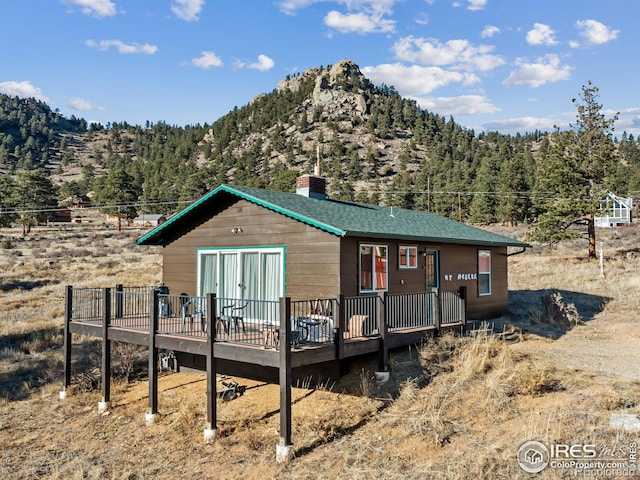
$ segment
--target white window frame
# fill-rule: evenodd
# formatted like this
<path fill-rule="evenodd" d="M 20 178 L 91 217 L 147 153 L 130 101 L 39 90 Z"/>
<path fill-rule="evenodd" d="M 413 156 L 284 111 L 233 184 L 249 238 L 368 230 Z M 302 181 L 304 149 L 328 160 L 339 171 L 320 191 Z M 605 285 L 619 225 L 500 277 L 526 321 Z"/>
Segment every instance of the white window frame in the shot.
<path fill-rule="evenodd" d="M 360 243 L 358 246 L 358 284 L 360 293 L 370 293 L 388 291 L 389 281 L 389 246 L 386 244 L 364 243 Z M 371 273 L 372 277 L 372 289 L 366 289 L 362 287 L 362 248 L 370 247 L 374 250 L 381 247 L 385 249 L 385 263 L 386 267 L 385 276 L 385 288 L 377 288 L 376 279 L 377 277 L 375 267 L 375 261 L 376 255 L 372 255 Z"/>
<path fill-rule="evenodd" d="M 492 260 L 491 258 L 492 254 L 491 250 L 484 249 L 480 249 L 478 252 L 478 296 L 488 296 L 492 295 Z M 480 258 L 484 256 L 488 257 L 489 262 L 489 266 L 488 271 L 481 270 L 481 263 Z M 488 278 L 488 291 L 480 292 L 481 282 L 481 278 Z"/>
<path fill-rule="evenodd" d="M 418 269 L 418 247 L 414 245 L 399 245 L 398 250 L 398 269 Z M 403 256 L 401 252 L 405 249 L 405 262 L 403 265 L 402 260 Z M 415 264 L 413 265 L 410 264 L 410 259 L 412 256 L 415 260 Z M 414 252 L 411 256 L 410 252 Z"/>
<path fill-rule="evenodd" d="M 267 253 L 274 253 L 276 252 L 280 254 L 280 265 L 281 279 L 279 287 L 279 296 L 285 296 L 285 247 L 277 246 L 279 247 L 245 247 L 235 248 L 231 247 L 227 248 L 202 248 L 197 250 L 197 289 L 198 295 L 202 296 L 202 256 L 216 254 L 216 259 L 217 263 L 216 272 L 217 277 L 215 281 L 216 288 L 214 293 L 220 298 L 220 279 L 221 272 L 220 263 L 221 255 L 225 254 L 238 254 L 237 258 L 238 264 L 237 269 L 238 273 L 242 271 L 242 267 L 241 263 L 242 253 L 259 253 L 258 269 L 262 268 L 262 254 Z M 241 290 L 241 286 L 238 284 L 236 298 L 242 298 Z M 261 269 L 258 277 L 262 278 Z"/>

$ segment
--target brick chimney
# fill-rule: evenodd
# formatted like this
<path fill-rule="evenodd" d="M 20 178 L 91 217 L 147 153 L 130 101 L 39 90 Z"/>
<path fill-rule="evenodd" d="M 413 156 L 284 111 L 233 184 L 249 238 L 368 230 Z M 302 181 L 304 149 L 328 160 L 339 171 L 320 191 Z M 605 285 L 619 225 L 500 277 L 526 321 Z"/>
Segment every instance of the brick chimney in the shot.
<path fill-rule="evenodd" d="M 296 193 L 305 197 L 323 200 L 326 200 L 326 182 L 325 178 L 315 175 L 305 174 L 298 177 L 296 181 Z"/>

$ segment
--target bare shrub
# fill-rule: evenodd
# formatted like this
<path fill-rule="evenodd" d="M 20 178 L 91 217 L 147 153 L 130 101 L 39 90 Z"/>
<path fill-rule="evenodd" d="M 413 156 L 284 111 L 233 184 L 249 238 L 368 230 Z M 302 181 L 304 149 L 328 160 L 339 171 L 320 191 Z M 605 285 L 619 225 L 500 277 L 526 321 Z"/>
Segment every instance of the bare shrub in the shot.
<path fill-rule="evenodd" d="M 560 292 L 556 292 L 545 295 L 541 298 L 542 312 L 532 310 L 530 313 L 531 320 L 533 324 L 550 324 L 557 327 L 565 329 L 570 329 L 581 323 L 581 317 L 574 303 L 565 303 Z"/>
<path fill-rule="evenodd" d="M 560 382 L 556 377 L 555 374 L 551 369 L 543 367 L 538 367 L 531 364 L 526 364 L 517 370 L 517 373 L 513 376 L 512 383 L 515 392 L 522 395 L 526 395 L 537 396 L 563 389 Z"/>
<path fill-rule="evenodd" d="M 10 238 L 3 238 L 1 242 L 0 243 L 0 248 L 7 250 L 14 249 L 15 247 L 15 242 Z"/>
<path fill-rule="evenodd" d="M 141 372 L 148 363 L 147 360 L 148 350 L 143 347 L 137 345 L 120 342 L 112 342 L 111 346 L 112 350 L 112 375 L 114 379 L 128 381 L 138 377 Z"/>
<path fill-rule="evenodd" d="M 603 409 L 609 411 L 621 409 L 632 408 L 636 406 L 636 404 L 633 400 L 614 391 L 607 391 L 602 393 L 599 397 L 598 406 Z"/>
<path fill-rule="evenodd" d="M 44 331 L 40 331 L 28 336 L 28 337 L 24 342 L 20 344 L 19 349 L 23 354 L 29 354 L 40 353 L 53 348 L 59 348 L 62 344 L 62 336 L 60 332 L 56 332 L 49 330 Z"/>

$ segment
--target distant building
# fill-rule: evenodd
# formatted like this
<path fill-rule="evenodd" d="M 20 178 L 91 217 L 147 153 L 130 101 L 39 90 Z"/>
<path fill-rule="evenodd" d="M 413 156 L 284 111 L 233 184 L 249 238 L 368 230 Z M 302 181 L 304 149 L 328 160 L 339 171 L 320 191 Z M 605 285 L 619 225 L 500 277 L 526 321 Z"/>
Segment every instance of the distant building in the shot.
<path fill-rule="evenodd" d="M 74 196 L 71 200 L 71 206 L 74 208 L 87 208 L 91 206 L 91 200 L 89 196 L 87 195 L 76 195 L 78 196 Z"/>
<path fill-rule="evenodd" d="M 134 218 L 132 222 L 134 226 L 138 226 L 153 227 L 159 226 L 167 220 L 166 216 L 162 214 L 143 214 Z"/>
<path fill-rule="evenodd" d="M 595 226 L 600 227 L 614 227 L 632 223 L 633 198 L 622 198 L 610 192 L 607 196 L 601 203 L 599 214 L 594 217 Z"/>
<path fill-rule="evenodd" d="M 60 222 L 65 223 L 71 222 L 71 211 L 68 207 L 64 206 L 58 206 L 53 213 L 52 217 L 52 221 L 56 223 Z"/>

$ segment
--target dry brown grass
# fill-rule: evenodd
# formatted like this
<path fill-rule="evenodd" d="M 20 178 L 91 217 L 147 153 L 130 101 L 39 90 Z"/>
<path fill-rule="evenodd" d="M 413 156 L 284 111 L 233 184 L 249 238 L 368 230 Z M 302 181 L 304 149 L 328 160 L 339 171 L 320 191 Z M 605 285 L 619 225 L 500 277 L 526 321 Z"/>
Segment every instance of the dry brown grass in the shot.
<path fill-rule="evenodd" d="M 610 413 L 640 413 L 640 362 L 637 327 L 640 296 L 638 230 L 633 228 L 604 232 L 606 277 L 601 277 L 598 263 L 583 261 L 584 245 L 574 242 L 554 250 L 538 249 L 510 258 L 511 316 L 494 320 L 494 331 L 505 329 L 505 336 L 482 334 L 462 338 L 448 335 L 391 354 L 392 379 L 383 386 L 374 381 L 375 359 L 357 361 L 340 381 L 314 390 L 303 384 L 293 391 L 293 440 L 297 455 L 288 465 L 275 464 L 275 449 L 279 436 L 279 386 L 236 378 L 247 390 L 235 400 L 218 402 L 218 438 L 211 446 L 203 443 L 206 386 L 202 374 L 165 374 L 160 377 L 160 418 L 154 426 L 145 426 L 148 384 L 137 376 L 144 373 L 145 353 L 129 346 L 115 345 L 117 378 L 112 388 L 113 405 L 107 415 L 97 412 L 100 342 L 76 336 L 74 355 L 78 363 L 73 394 L 64 401 L 57 399 L 62 374 L 61 353 L 64 286 L 152 285 L 159 283 L 161 259 L 156 249 L 133 246 L 140 231 L 35 230 L 31 240 L 0 230 L 0 442 L 3 446 L 0 476 L 13 479 L 140 479 L 171 478 L 317 479 L 530 478 L 518 466 L 514 458 L 519 444 L 534 439 L 546 442 L 621 444 L 638 436 L 609 428 Z M 570 328 L 547 321 L 541 298 L 560 291 L 564 305 L 573 304 L 582 322 Z M 565 474 L 546 470 L 544 478 L 564 478 Z"/>

